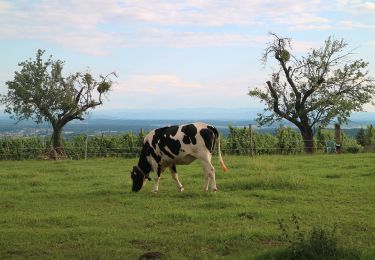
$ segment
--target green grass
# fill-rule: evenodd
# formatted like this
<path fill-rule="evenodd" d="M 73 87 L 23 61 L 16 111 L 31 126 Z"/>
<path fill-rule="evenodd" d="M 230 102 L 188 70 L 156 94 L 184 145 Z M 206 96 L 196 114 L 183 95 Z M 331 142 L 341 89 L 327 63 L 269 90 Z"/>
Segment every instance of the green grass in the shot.
<path fill-rule="evenodd" d="M 223 158 L 230 170 L 228 174 L 222 173 L 214 157 L 219 192 L 215 193 L 203 193 L 203 173 L 199 163 L 177 167 L 185 192 L 179 193 L 168 171 L 163 174 L 158 194 L 151 194 L 152 183 L 148 183 L 139 193 L 131 193 L 130 171 L 136 159 L 100 159 L 84 161 L 38 161 L 0 162 L 0 259 L 39 259 L 43 258 L 96 259 L 137 259 L 146 252 L 160 252 L 168 259 L 258 259 L 276 257 L 278 252 L 288 246 L 277 225 L 280 219 L 290 219 L 292 213 L 299 217 L 301 228 L 309 231 L 313 227 L 336 227 L 338 243 L 347 248 L 353 248 L 360 251 L 363 259 L 375 259 L 375 154 L 339 155 L 263 156 L 254 158 L 230 156 Z"/>

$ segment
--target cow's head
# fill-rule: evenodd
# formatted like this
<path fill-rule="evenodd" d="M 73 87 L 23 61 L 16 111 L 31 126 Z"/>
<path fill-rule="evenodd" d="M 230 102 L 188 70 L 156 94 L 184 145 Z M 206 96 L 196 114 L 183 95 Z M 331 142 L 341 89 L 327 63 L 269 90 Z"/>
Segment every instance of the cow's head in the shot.
<path fill-rule="evenodd" d="M 133 182 L 132 186 L 132 190 L 133 192 L 137 192 L 142 188 L 145 181 L 147 178 L 147 180 L 151 180 L 149 176 L 143 173 L 141 169 L 139 168 L 140 167 L 134 166 L 132 171 L 131 173 L 131 177 Z"/>

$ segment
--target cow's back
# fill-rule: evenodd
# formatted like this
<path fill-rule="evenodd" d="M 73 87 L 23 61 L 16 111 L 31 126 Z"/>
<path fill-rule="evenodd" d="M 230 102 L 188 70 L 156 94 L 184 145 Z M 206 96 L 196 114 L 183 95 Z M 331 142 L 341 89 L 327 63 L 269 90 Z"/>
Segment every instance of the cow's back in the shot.
<path fill-rule="evenodd" d="M 148 142 L 156 154 L 160 156 L 161 160 L 160 164 L 167 166 L 173 164 L 188 164 L 195 158 L 199 157 L 201 153 L 206 153 L 208 149 L 211 153 L 214 143 L 215 133 L 212 129 L 216 129 L 205 123 L 197 122 L 199 123 L 195 123 L 177 126 L 177 125 L 154 129 L 144 137 L 144 143 Z"/>

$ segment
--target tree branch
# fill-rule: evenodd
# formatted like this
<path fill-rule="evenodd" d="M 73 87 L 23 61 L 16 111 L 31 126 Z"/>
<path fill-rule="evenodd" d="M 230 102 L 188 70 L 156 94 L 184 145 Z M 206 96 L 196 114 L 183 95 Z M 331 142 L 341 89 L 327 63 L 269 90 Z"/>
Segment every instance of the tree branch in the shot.
<path fill-rule="evenodd" d="M 280 117 L 284 118 L 293 123 L 297 125 L 297 126 L 300 125 L 300 122 L 296 120 L 297 119 L 291 117 L 287 114 L 279 109 L 279 100 L 278 95 L 272 85 L 270 81 L 267 81 L 266 83 L 273 99 L 273 108 L 274 112 L 278 114 Z"/>

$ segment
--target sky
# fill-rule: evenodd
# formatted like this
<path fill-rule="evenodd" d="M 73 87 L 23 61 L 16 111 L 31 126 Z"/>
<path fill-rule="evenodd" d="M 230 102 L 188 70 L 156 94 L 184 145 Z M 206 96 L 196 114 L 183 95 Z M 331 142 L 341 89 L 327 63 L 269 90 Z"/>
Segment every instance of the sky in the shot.
<path fill-rule="evenodd" d="M 370 63 L 368 70 L 375 77 L 375 1 L 350 0 L 312 1 L 281 0 L 277 1 L 261 0 L 150 0 L 146 1 L 110 0 L 72 1 L 0 0 L 0 93 L 6 93 L 5 82 L 13 78 L 19 62 L 35 57 L 37 49 L 46 49 L 46 59 L 50 54 L 54 59 L 65 60 L 65 75 L 79 71 L 89 71 L 96 76 L 116 72 L 118 77 L 104 104 L 98 111 L 105 112 L 139 109 L 154 111 L 161 109 L 199 108 L 222 109 L 261 109 L 264 105 L 247 95 L 250 88 L 264 86 L 272 70 L 272 64 L 262 65 L 261 58 L 267 43 L 271 40 L 270 32 L 293 39 L 293 50 L 302 55 L 310 49 L 320 47 L 328 37 L 344 38 L 355 51 L 354 58 L 361 58 Z M 367 111 L 375 111 L 374 107 L 366 106 Z"/>

